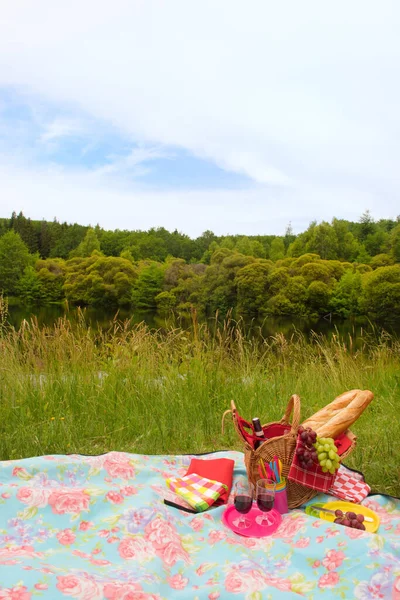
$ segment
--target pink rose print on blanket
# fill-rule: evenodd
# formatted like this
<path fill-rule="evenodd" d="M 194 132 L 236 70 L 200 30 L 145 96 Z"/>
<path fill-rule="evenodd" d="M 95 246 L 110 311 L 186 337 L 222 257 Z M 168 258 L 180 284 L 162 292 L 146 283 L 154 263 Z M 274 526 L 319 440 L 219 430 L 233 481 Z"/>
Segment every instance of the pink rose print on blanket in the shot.
<path fill-rule="evenodd" d="M 287 580 L 276 577 L 270 576 L 266 573 L 265 574 L 255 570 L 241 570 L 235 566 L 228 574 L 225 580 L 225 588 L 230 593 L 249 593 L 258 592 L 270 586 L 274 587 L 282 591 L 291 591 L 291 582 Z"/>
<path fill-rule="evenodd" d="M 0 600 L 31 600 L 32 596 L 25 586 L 20 586 L 12 588 L 0 588 Z"/>
<path fill-rule="evenodd" d="M 203 528 L 204 524 L 204 520 L 200 517 L 194 517 L 190 522 L 190 527 L 191 527 L 193 531 L 199 531 Z"/>
<path fill-rule="evenodd" d="M 51 507 L 54 514 L 60 514 L 71 513 L 76 514 L 82 511 L 89 511 L 90 496 L 80 489 L 74 489 L 66 488 L 61 490 L 53 491 L 49 497 L 48 502 Z"/>
<path fill-rule="evenodd" d="M 322 564 L 328 571 L 333 571 L 340 566 L 345 558 L 345 554 L 341 551 L 330 550 L 326 553 L 326 557 L 323 559 Z"/>
<path fill-rule="evenodd" d="M 114 504 L 120 504 L 124 502 L 124 497 L 120 493 L 113 491 L 111 491 L 106 494 L 106 497 L 109 502 L 110 502 Z"/>
<path fill-rule="evenodd" d="M 86 573 L 84 576 L 66 575 L 68 576 L 57 576 L 58 582 L 56 588 L 65 595 L 80 600 L 102 600 L 104 599 L 102 586 Z"/>
<path fill-rule="evenodd" d="M 172 567 L 178 560 L 182 560 L 187 563 L 192 563 L 189 555 L 182 546 L 180 538 L 172 524 L 165 521 L 160 517 L 158 517 L 146 525 L 145 530 L 145 536 L 147 541 L 151 543 L 157 556 L 159 556 L 167 566 Z"/>
<path fill-rule="evenodd" d="M 104 586 L 104 599 L 109 600 L 161 600 L 161 597 L 157 594 L 148 593 L 143 591 L 142 587 L 136 583 L 118 583 L 109 583 Z"/>
<path fill-rule="evenodd" d="M 25 468 L 21 467 L 14 467 L 12 474 L 13 477 L 18 477 L 26 480 L 31 478 L 31 476 Z"/>
<path fill-rule="evenodd" d="M 227 534 L 223 531 L 217 530 L 213 530 L 209 533 L 208 540 L 209 545 L 213 545 L 220 541 L 224 540 L 227 536 Z"/>
<path fill-rule="evenodd" d="M 370 580 L 361 582 L 357 585 L 354 591 L 354 597 L 358 600 L 365 600 L 386 599 L 396 600 L 397 597 L 393 589 L 393 580 L 385 573 L 379 572 L 372 576 Z"/>
<path fill-rule="evenodd" d="M 64 545 L 68 545 L 72 544 L 75 540 L 76 536 L 74 532 L 70 529 L 65 529 L 61 531 L 59 531 L 56 535 L 56 536 L 60 544 Z"/>
<path fill-rule="evenodd" d="M 318 583 L 318 587 L 321 588 L 332 588 L 336 586 L 339 582 L 340 578 L 337 572 L 333 571 L 329 571 L 331 572 L 325 574 L 321 576 Z"/>
<path fill-rule="evenodd" d="M 21 502 L 31 507 L 44 507 L 48 504 L 48 500 L 51 490 L 49 489 L 33 488 L 27 487 L 23 487 L 18 490 L 16 495 L 17 499 Z"/>
<path fill-rule="evenodd" d="M 142 536 L 138 536 L 124 538 L 121 542 L 118 547 L 118 551 L 121 557 L 125 560 L 132 560 L 136 561 L 140 564 L 149 560 L 154 557 L 154 551 L 152 547 L 148 545 Z"/>
<path fill-rule="evenodd" d="M 394 583 L 393 588 L 392 600 L 400 600 L 400 576 L 398 577 L 397 577 Z"/>
<path fill-rule="evenodd" d="M 44 556 L 43 552 L 39 552 L 35 551 L 34 547 L 29 545 L 23 545 L 21 546 L 12 546 L 5 548 L 0 548 L 0 562 L 4 558 L 26 557 L 37 558 L 41 558 Z"/>
<path fill-rule="evenodd" d="M 177 590 L 181 590 L 185 588 L 188 584 L 189 583 L 189 579 L 184 577 L 180 574 L 176 574 L 166 579 L 170 587 Z"/>
<path fill-rule="evenodd" d="M 355 539 L 370 535 L 366 532 L 362 530 L 355 529 L 348 527 L 344 527 L 345 531 L 345 534 L 351 539 Z"/>
<path fill-rule="evenodd" d="M 306 538 L 303 537 L 293 544 L 293 547 L 300 548 L 305 548 L 309 546 L 310 542 L 310 537 L 306 537 Z"/>
<path fill-rule="evenodd" d="M 112 452 L 114 453 L 109 453 L 103 463 L 103 467 L 112 478 L 119 478 L 126 479 L 133 478 L 135 474 L 134 467 L 130 464 L 130 460 L 128 456 L 122 453 Z"/>
<path fill-rule="evenodd" d="M 306 526 L 306 518 L 303 516 L 296 516 L 297 517 L 288 516 L 284 516 L 281 524 L 278 529 L 272 536 L 275 537 L 285 538 L 290 540 Z"/>
<path fill-rule="evenodd" d="M 378 514 L 380 519 L 380 523 L 383 524 L 387 524 L 391 523 L 392 518 L 390 514 L 377 502 L 372 500 L 367 500 L 364 505 Z"/>
<path fill-rule="evenodd" d="M 103 594 L 104 592 L 104 598 L 108 600 L 124 600 L 127 598 L 135 598 L 135 593 L 142 591 L 141 585 L 134 583 L 109 583 L 104 586 Z"/>

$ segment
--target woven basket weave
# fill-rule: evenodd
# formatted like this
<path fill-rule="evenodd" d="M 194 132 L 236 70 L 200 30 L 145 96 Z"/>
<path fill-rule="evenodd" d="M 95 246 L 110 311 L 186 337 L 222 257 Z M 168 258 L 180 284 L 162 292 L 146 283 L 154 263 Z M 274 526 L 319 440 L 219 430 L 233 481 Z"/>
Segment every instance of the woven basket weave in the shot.
<path fill-rule="evenodd" d="M 300 424 L 300 396 L 292 395 L 287 406 L 285 413 L 280 421 L 268 423 L 262 426 L 268 439 L 255 450 L 251 444 L 251 424 L 243 419 L 238 413 L 235 404 L 231 400 L 231 412 L 235 428 L 244 445 L 244 457 L 248 478 L 254 485 L 260 478 L 258 467 L 261 458 L 264 462 L 272 461 L 274 456 L 278 456 L 282 463 L 282 476 L 287 478 L 293 458 L 296 445 L 297 431 Z M 318 492 L 295 482 L 287 480 L 287 495 L 289 508 L 296 508 L 315 497 Z M 340 459 L 347 457 L 355 446 L 355 437 L 349 430 L 346 435 L 352 440 L 352 446 Z"/>

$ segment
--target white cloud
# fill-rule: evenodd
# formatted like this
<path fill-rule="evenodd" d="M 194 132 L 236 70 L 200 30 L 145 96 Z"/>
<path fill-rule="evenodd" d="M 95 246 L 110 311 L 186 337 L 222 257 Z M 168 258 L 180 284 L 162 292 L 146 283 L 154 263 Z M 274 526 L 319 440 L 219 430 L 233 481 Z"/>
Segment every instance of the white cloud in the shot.
<path fill-rule="evenodd" d="M 279 198 L 271 208 L 284 214 L 344 216 L 370 208 L 394 217 L 400 188 L 397 160 L 400 149 L 400 86 L 398 82 L 400 5 L 393 0 L 374 2 L 338 0 L 329 4 L 316 0 L 248 0 L 203 0 L 197 3 L 184 0 L 94 0 L 59 2 L 48 0 L 3 0 L 0 28 L 0 84 L 14 86 L 65 106 L 74 106 L 149 147 L 177 146 L 214 161 L 225 169 L 246 174 L 262 187 L 256 191 L 236 192 L 235 197 L 272 197 L 281 188 Z M 249 212 L 237 209 L 230 216 L 226 210 L 219 216 L 238 232 Z M 189 232 L 192 218 L 201 219 L 185 202 L 186 215 L 175 215 Z M 195 203 L 203 200 L 207 193 L 191 192 L 184 196 Z M 65 178 L 76 192 L 75 174 L 64 173 Z M 269 219 L 254 219 L 254 227 L 269 226 Z M 204 216 L 204 228 L 211 227 L 212 214 Z M 209 192 L 218 204 L 222 193 Z M 152 219 L 164 213 L 158 204 Z M 94 198 L 86 197 L 93 214 Z M 173 201 L 168 193 L 159 202 Z"/>
<path fill-rule="evenodd" d="M 44 125 L 40 138 L 40 142 L 45 143 L 54 142 L 66 137 L 73 137 L 84 134 L 86 128 L 84 126 L 81 122 L 75 119 L 61 118 L 56 118 Z"/>
<path fill-rule="evenodd" d="M 348 204 L 347 216 L 356 221 L 368 205 L 375 218 L 391 217 L 389 204 L 383 202 L 374 206 L 372 194 L 345 187 L 338 187 L 328 192 L 315 187 L 298 189 L 263 186 L 250 190 L 154 191 L 137 186 L 133 189 L 103 173 L 86 171 L 66 171 L 60 168 L 28 168 L 5 162 L 0 155 L 1 209 L 3 216 L 10 215 L 13 210 L 20 211 L 34 219 L 53 219 L 84 224 L 98 224 L 107 229 L 145 229 L 162 226 L 170 230 L 177 229 L 195 238 L 209 228 L 217 234 L 283 234 L 290 220 L 296 234 L 303 231 L 313 219 L 329 220 L 334 216 L 340 216 L 337 211 L 338 199 Z M 326 202 L 321 203 L 322 194 Z"/>
<path fill-rule="evenodd" d="M 120 174 L 128 173 L 135 176 L 141 176 L 146 174 L 150 171 L 149 167 L 143 166 L 151 161 L 162 158 L 171 158 L 172 154 L 158 147 L 150 147 L 140 146 L 133 149 L 126 155 L 122 156 L 108 156 L 109 162 L 103 166 L 96 169 L 94 174 L 101 175 Z"/>

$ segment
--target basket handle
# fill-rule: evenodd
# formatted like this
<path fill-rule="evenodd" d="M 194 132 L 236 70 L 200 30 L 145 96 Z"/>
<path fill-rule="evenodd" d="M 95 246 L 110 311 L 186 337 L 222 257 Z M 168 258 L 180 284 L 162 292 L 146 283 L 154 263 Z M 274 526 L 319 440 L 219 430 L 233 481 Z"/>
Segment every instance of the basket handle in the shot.
<path fill-rule="evenodd" d="M 297 394 L 293 394 L 290 399 L 286 409 L 285 413 L 280 422 L 283 424 L 290 424 L 290 417 L 293 410 L 293 416 L 291 426 L 291 433 L 296 434 L 298 428 L 300 424 L 300 398 Z"/>

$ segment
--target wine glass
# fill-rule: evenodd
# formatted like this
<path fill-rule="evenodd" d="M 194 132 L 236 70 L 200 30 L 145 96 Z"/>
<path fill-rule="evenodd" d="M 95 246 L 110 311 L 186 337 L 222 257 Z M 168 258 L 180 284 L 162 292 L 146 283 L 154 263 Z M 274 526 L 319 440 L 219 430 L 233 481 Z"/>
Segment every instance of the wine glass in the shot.
<path fill-rule="evenodd" d="M 236 527 L 243 528 L 247 528 L 251 526 L 251 522 L 243 516 L 251 510 L 253 501 L 254 486 L 246 480 L 236 482 L 235 486 L 234 505 L 236 510 L 240 513 L 240 517 L 233 523 Z"/>
<path fill-rule="evenodd" d="M 268 516 L 269 511 L 273 508 L 275 495 L 275 491 L 276 483 L 271 479 L 262 479 L 257 482 L 256 487 L 256 495 L 257 505 L 260 511 L 264 513 L 262 516 L 257 518 L 257 523 L 262 526 L 268 526 L 272 524 Z"/>

